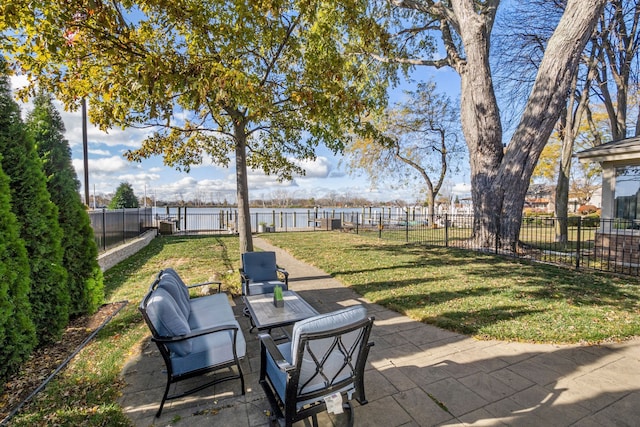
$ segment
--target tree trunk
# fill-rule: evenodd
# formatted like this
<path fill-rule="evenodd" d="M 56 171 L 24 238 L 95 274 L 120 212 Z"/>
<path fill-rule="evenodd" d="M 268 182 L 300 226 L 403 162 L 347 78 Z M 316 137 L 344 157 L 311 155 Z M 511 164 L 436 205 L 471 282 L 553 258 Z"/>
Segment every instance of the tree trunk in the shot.
<path fill-rule="evenodd" d="M 243 121 L 234 121 L 234 136 L 236 147 L 236 169 L 237 191 L 238 223 L 238 228 L 240 253 L 252 252 L 253 248 L 249 207 L 246 153 L 246 137 L 244 123 Z"/>
<path fill-rule="evenodd" d="M 576 100 L 578 80 L 578 75 L 574 76 L 571 85 L 569 98 L 565 109 L 564 130 L 562 133 L 562 144 L 558 176 L 556 188 L 555 207 L 555 216 L 557 217 L 556 228 L 556 242 L 565 243 L 568 241 L 568 209 L 571 163 L 575 140 L 580 131 L 580 125 L 582 120 L 582 116 L 588 105 L 591 88 L 591 82 L 594 77 L 595 69 L 595 56 L 596 49 L 594 45 L 591 55 L 586 65 L 587 69 L 586 77 L 584 81 L 584 85 L 581 89 L 580 99 Z"/>
<path fill-rule="evenodd" d="M 435 201 L 436 195 L 432 190 L 428 190 L 430 191 L 427 191 L 427 204 L 428 226 L 431 228 L 435 228 L 436 224 L 435 223 Z"/>
<path fill-rule="evenodd" d="M 461 77 L 461 124 L 469 151 L 471 176 L 472 198 L 474 209 L 474 223 L 472 240 L 481 247 L 491 247 L 495 244 L 498 233 L 498 218 L 502 210 L 502 194 L 491 190 L 503 157 L 502 134 L 501 122 L 489 64 L 489 29 L 484 15 L 475 13 L 472 2 L 464 1 L 451 2 L 455 13 L 461 23 L 459 30 L 467 60 L 454 63 L 454 67 Z"/>
<path fill-rule="evenodd" d="M 488 63 L 489 41 L 487 20 L 473 10 L 473 2 L 452 1 L 455 13 L 460 21 L 459 29 L 467 58 L 466 62 L 455 65 L 461 76 L 461 115 L 463 131 L 468 145 L 471 162 L 472 195 L 474 206 L 474 243 L 483 247 L 499 247 L 506 250 L 515 250 L 519 237 L 524 201 L 530 178 L 540 155 L 564 106 L 571 79 L 576 71 L 579 59 L 606 0 L 570 0 L 554 34 L 549 41 L 527 104 L 519 124 L 503 156 L 501 126 Z"/>

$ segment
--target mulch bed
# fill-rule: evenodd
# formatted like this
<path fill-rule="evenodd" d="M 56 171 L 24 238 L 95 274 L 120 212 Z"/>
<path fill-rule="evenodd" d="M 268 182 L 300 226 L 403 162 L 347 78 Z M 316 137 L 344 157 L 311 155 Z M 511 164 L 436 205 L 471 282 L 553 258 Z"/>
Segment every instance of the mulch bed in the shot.
<path fill-rule="evenodd" d="M 121 302 L 102 305 L 95 314 L 84 316 L 71 320 L 60 340 L 52 344 L 37 348 L 22 366 L 20 372 L 10 377 L 1 391 L 0 400 L 0 420 L 4 419 L 39 387 L 61 364 L 65 362 L 92 333 L 102 326 L 104 322 L 126 303 Z"/>

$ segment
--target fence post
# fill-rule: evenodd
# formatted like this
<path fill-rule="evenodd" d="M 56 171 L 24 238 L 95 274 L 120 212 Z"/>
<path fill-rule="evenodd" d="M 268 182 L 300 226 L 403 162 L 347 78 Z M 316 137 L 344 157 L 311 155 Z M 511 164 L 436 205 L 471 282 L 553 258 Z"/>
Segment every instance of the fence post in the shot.
<path fill-rule="evenodd" d="M 187 206 L 184 206 L 184 231 L 186 232 L 188 230 L 187 225 Z"/>
<path fill-rule="evenodd" d="M 107 246 L 106 237 L 106 208 L 102 208 L 102 230 L 103 250 L 107 251 L 106 250 Z"/>
<path fill-rule="evenodd" d="M 578 217 L 577 231 L 576 252 L 576 269 L 580 269 L 580 265 L 581 243 L 581 231 L 582 217 Z"/>
<path fill-rule="evenodd" d="M 496 227 L 495 246 L 494 250 L 495 254 L 498 254 L 499 250 L 500 229 L 500 218 L 497 219 Z"/>
<path fill-rule="evenodd" d="M 383 226 L 382 219 L 382 215 L 380 212 L 378 215 L 378 231 L 379 229 L 378 236 L 380 238 L 382 238 L 382 232 Z"/>
<path fill-rule="evenodd" d="M 444 217 L 445 227 L 445 247 L 448 247 L 449 245 L 449 241 L 448 243 L 449 237 L 449 224 L 448 213 L 445 213 Z"/>
<path fill-rule="evenodd" d="M 122 208 L 123 215 L 122 216 L 122 241 L 125 242 L 126 240 L 126 208 Z"/>
<path fill-rule="evenodd" d="M 409 210 L 408 208 L 405 212 L 405 239 L 408 244 L 409 241 Z"/>

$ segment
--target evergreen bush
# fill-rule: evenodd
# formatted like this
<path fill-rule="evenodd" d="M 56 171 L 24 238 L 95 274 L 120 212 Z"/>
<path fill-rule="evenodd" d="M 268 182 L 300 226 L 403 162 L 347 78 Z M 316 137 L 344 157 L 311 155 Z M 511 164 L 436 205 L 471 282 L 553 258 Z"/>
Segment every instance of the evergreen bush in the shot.
<path fill-rule="evenodd" d="M 36 337 L 34 324 L 31 320 L 31 309 L 28 296 L 30 283 L 29 278 L 29 264 L 24 242 L 19 236 L 19 225 L 15 216 L 11 211 L 9 189 L 9 180 L 6 174 L 0 169 L 0 224 L 0 343 L 0 380 L 4 380 L 18 368 L 21 362 L 27 359 L 36 344 Z"/>
<path fill-rule="evenodd" d="M 94 313 L 104 300 L 103 277 L 97 261 L 98 252 L 90 220 L 79 194 L 80 184 L 72 164 L 71 150 L 68 142 L 64 137 L 64 124 L 50 97 L 45 94 L 39 94 L 34 101 L 34 109 L 28 116 L 27 125 L 34 139 L 47 179 L 47 186 L 52 200 L 58 208 L 60 225 L 62 229 L 63 264 L 68 274 L 68 286 L 70 297 L 69 316 L 77 316 L 87 313 Z"/>
<path fill-rule="evenodd" d="M 69 293 L 67 287 L 67 274 L 62 264 L 63 252 L 61 243 L 62 232 L 58 222 L 58 210 L 50 198 L 42 165 L 31 139 L 21 118 L 19 107 L 12 98 L 4 61 L 0 60 L 0 141 L 1 167 L 8 176 L 12 210 L 20 225 L 20 235 L 24 241 L 28 256 L 30 269 L 30 289 L 29 298 L 32 310 L 32 319 L 35 325 L 39 344 L 57 340 L 68 323 L 69 303 Z"/>

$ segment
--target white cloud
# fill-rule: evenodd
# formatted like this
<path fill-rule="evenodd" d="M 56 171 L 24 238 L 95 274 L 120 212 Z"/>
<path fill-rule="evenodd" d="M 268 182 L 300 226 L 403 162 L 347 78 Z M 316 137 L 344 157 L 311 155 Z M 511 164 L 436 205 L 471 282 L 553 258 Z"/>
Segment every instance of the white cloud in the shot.
<path fill-rule="evenodd" d="M 111 152 L 107 150 L 97 149 L 93 149 L 90 147 L 88 147 L 88 153 L 91 154 L 98 156 L 107 156 L 111 155 Z"/>
<path fill-rule="evenodd" d="M 471 191 L 471 185 L 467 183 L 455 183 L 452 189 L 452 194 L 460 196 L 466 196 L 470 195 Z"/>
<path fill-rule="evenodd" d="M 88 159 L 88 167 L 90 175 L 96 174 L 99 175 L 110 175 L 118 172 L 130 170 L 132 167 L 135 168 L 140 166 L 127 161 L 120 156 L 110 156 L 112 157 L 97 159 Z M 72 161 L 77 173 L 80 177 L 83 173 L 84 167 L 83 159 L 73 159 Z"/>
<path fill-rule="evenodd" d="M 328 158 L 323 156 L 319 156 L 314 160 L 301 160 L 291 159 L 295 164 L 303 168 L 306 172 L 305 176 L 300 176 L 299 179 L 312 178 L 324 178 L 328 177 L 331 172 L 333 168 Z"/>

